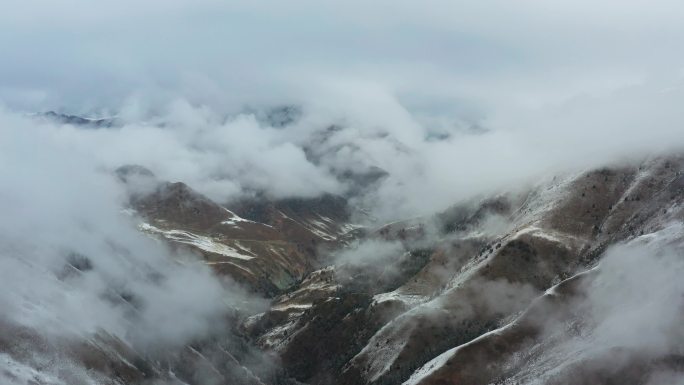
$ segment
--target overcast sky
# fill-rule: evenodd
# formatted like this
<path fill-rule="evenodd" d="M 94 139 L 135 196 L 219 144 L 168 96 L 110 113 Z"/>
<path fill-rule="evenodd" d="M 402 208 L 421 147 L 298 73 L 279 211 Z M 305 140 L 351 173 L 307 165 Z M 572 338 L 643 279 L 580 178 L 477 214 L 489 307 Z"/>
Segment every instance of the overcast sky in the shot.
<path fill-rule="evenodd" d="M 222 106 L 240 104 L 255 100 L 292 100 L 315 97 L 332 80 L 375 83 L 389 90 L 412 108 L 448 110 L 452 113 L 488 114 L 494 105 L 538 106 L 586 94 L 603 94 L 622 87 L 645 82 L 671 82 L 680 80 L 684 55 L 682 47 L 684 4 L 676 0 L 636 1 L 473 1 L 312 1 L 124 0 L 64 0 L 5 0 L 0 7 L 0 42 L 4 59 L 0 65 L 0 96 L 6 104 L 27 109 L 48 108 L 84 111 L 117 110 L 125 99 L 135 94 L 157 101 L 161 98 L 181 95 L 194 101 Z"/>

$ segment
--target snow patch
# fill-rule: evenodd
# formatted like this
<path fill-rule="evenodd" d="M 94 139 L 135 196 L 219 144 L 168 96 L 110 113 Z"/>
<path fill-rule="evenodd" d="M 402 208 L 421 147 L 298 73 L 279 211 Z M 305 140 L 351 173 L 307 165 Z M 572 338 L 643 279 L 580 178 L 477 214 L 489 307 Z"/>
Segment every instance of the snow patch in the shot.
<path fill-rule="evenodd" d="M 389 301 L 400 301 L 404 303 L 410 307 L 416 306 L 427 301 L 428 297 L 423 295 L 407 294 L 403 294 L 396 291 L 390 292 L 377 294 L 373 297 L 374 303 L 378 304 Z"/>
<path fill-rule="evenodd" d="M 458 351 L 483 339 L 495 334 L 499 334 L 503 331 L 511 327 L 516 323 L 514 321 L 502 327 L 483 334 L 467 343 L 460 345 L 441 354 L 430 361 L 414 372 L 408 380 L 403 383 L 403 385 L 417 385 L 424 379 L 444 366 L 450 358 L 454 356 Z"/>
<path fill-rule="evenodd" d="M 147 223 L 141 223 L 138 228 L 143 231 L 159 234 L 165 238 L 177 242 L 193 246 L 205 251 L 229 257 L 244 260 L 250 260 L 256 258 L 252 255 L 248 255 L 241 253 L 236 249 L 222 243 L 216 241 L 212 238 L 191 233 L 191 232 L 179 230 L 163 230 L 151 225 Z M 246 249 L 240 248 L 244 253 Z"/>
<path fill-rule="evenodd" d="M 26 364 L 16 361 L 9 355 L 5 353 L 0 353 L 0 383 L 4 385 L 29 385 L 33 384 L 50 385 L 68 385 L 65 382 L 53 374 L 38 370 Z M 79 377 L 80 383 L 88 385 L 96 385 L 95 382 L 83 375 Z"/>
<path fill-rule="evenodd" d="M 238 223 L 250 223 L 272 227 L 272 226 L 267 224 L 246 219 L 239 216 L 233 212 L 225 208 L 222 208 L 232 216 L 230 218 L 221 222 L 221 224 L 225 225 L 238 226 Z"/>

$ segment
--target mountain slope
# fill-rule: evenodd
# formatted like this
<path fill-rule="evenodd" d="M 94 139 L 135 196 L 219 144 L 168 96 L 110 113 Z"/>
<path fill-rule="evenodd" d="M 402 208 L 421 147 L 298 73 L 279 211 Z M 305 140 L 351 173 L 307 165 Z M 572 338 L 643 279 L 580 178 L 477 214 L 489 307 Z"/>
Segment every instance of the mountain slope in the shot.
<path fill-rule="evenodd" d="M 346 237 L 351 237 L 357 228 L 348 223 L 349 218 L 345 199 L 328 196 L 317 200 L 288 200 L 277 202 L 255 203 L 241 202 L 234 205 L 235 212 L 244 213 L 243 217 L 202 195 L 181 182 L 171 183 L 157 180 L 152 173 L 137 166 L 125 166 L 117 170 L 117 174 L 122 181 L 128 184 L 131 192 L 130 208 L 144 219 L 139 228 L 151 235 L 170 242 L 173 246 L 195 251 L 219 274 L 226 275 L 257 292 L 270 296 L 281 292 L 293 286 L 318 265 L 320 251 L 344 244 Z"/>
<path fill-rule="evenodd" d="M 171 246 L 171 259 L 190 251 L 220 276 L 228 277 L 271 300 L 267 310 L 255 313 L 235 306 L 209 333 L 182 345 L 140 350 L 131 342 L 102 331 L 48 338 L 35 328 L 2 321 L 0 337 L 1 380 L 13 384 L 278 384 L 614 384 L 631 383 L 648 385 L 672 383 L 684 373 L 684 335 L 681 330 L 684 262 L 681 257 L 684 246 L 684 158 L 674 156 L 549 178 L 529 187 L 461 203 L 437 215 L 396 222 L 365 230 L 351 225 L 345 199 L 329 196 L 311 200 L 251 200 L 227 206 L 212 201 L 185 184 L 160 181 L 146 169 L 131 165 L 117 170 L 117 178 L 128 187 L 130 201 L 125 212 L 139 219 L 139 230 Z M 92 267 L 87 257 L 73 254 L 56 278 L 67 283 L 74 277 L 86 277 Z M 138 306 L 135 296 L 123 290 L 107 299 L 135 314 Z"/>
<path fill-rule="evenodd" d="M 335 318 L 321 299 L 299 315 L 294 325 L 289 319 L 262 333 L 272 338 L 274 330 L 288 326 L 288 334 L 299 336 L 309 332 L 309 337 L 285 337 L 276 343 L 271 340 L 263 346 L 278 346 L 277 351 L 286 356 L 293 350 L 300 352 L 325 350 L 324 346 L 334 346 L 340 338 L 350 341 L 348 347 L 357 352 L 347 360 L 342 356 L 327 376 L 301 369 L 296 362 L 290 369 L 295 378 L 309 383 L 378 384 L 401 383 L 428 361 L 451 348 L 468 343 L 507 322 L 548 289 L 573 275 L 592 268 L 608 246 L 663 229 L 669 222 L 682 220 L 682 158 L 648 160 L 640 165 L 608 168 L 568 176 L 543 183 L 526 193 L 509 195 L 498 198 L 505 201 L 490 218 L 503 219 L 503 229 L 490 230 L 487 217 L 476 214 L 485 206 L 491 206 L 491 200 L 485 200 L 481 206 L 453 208 L 451 212 L 465 212 L 471 215 L 441 215 L 443 228 L 460 230 L 453 233 L 442 233 L 429 240 L 419 239 L 404 243 L 410 248 L 412 243 L 429 242 L 434 250 L 425 266 L 396 289 L 387 293 L 366 293 L 365 299 L 352 300 L 355 305 Z M 354 326 L 342 337 L 328 331 L 316 332 L 311 321 L 321 317 L 332 326 L 361 316 L 360 327 Z M 338 298 L 343 301 L 344 284 L 337 280 L 338 289 L 330 289 L 329 301 Z M 318 354 L 300 356 L 299 360 L 309 363 L 327 359 Z M 456 218 L 459 223 L 444 223 L 444 218 Z M 458 368 L 442 368 L 443 372 L 460 372 Z M 321 348 L 298 348 L 313 343 Z"/>

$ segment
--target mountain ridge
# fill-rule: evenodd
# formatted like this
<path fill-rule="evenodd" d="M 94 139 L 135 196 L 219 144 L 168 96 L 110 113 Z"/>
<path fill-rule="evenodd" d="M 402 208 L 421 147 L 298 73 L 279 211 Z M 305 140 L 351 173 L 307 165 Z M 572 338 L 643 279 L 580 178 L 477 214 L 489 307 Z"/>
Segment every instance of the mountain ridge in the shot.
<path fill-rule="evenodd" d="M 614 279 L 603 265 L 616 267 L 616 255 L 647 244 L 657 253 L 684 239 L 679 223 L 684 222 L 684 157 L 672 156 L 647 159 L 634 165 L 606 167 L 549 178 L 525 190 L 491 196 L 456 205 L 438 214 L 363 229 L 352 226 L 345 198 L 330 196 L 312 199 L 241 201 L 228 208 L 198 193 L 184 183 L 160 181 L 148 170 L 137 165 L 119 168 L 114 176 L 129 189 L 130 199 L 125 213 L 138 221 L 140 231 L 184 252 L 189 250 L 219 276 L 225 276 L 269 299 L 268 310 L 253 313 L 235 309 L 220 331 L 166 352 L 136 352 L 126 341 L 104 334 L 43 343 L 42 355 L 68 361 L 106 384 L 150 384 L 160 381 L 182 384 L 230 383 L 243 384 L 484 384 L 532 383 L 530 376 L 550 384 L 610 384 L 631 379 L 644 384 L 656 373 L 682 370 L 684 359 L 675 347 L 644 352 L 619 344 L 598 354 L 600 365 L 587 358 L 571 361 L 564 347 L 575 342 L 577 336 L 597 334 L 600 326 L 592 298 L 603 290 L 597 284 L 603 279 Z M 2 375 L 19 377 L 21 364 L 33 368 L 31 345 L 42 338 L 34 331 L 6 324 L 0 349 L 17 372 Z M 88 264 L 75 261 L 73 274 L 88 275 Z M 623 363 L 609 370 L 613 350 Z M 61 384 L 57 378 L 52 382 L 36 375 L 38 384 Z M 135 299 L 123 296 L 123 305 L 135 307 Z M 550 363 L 537 365 L 533 362 L 554 362 L 564 369 L 557 372 Z M 520 357 L 537 357 L 528 363 Z"/>

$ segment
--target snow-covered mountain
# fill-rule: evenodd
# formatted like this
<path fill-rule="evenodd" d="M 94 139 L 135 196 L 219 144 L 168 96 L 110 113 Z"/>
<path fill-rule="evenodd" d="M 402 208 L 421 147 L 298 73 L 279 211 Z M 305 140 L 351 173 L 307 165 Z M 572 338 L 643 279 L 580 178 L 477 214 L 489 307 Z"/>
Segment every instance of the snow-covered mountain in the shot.
<path fill-rule="evenodd" d="M 270 312 L 250 318 L 246 325 L 259 346 L 278 352 L 286 369 L 300 382 L 322 384 L 516 384 L 528 383 L 579 384 L 648 383 L 660 376 L 681 376 L 682 363 L 681 348 L 682 287 L 679 279 L 684 263 L 681 258 L 682 230 L 683 159 L 672 157 L 649 160 L 637 165 L 604 168 L 571 175 L 558 176 L 522 193 L 504 194 L 467 205 L 454 207 L 436 218 L 394 224 L 381 228 L 370 237 L 401 240 L 407 252 L 376 268 L 362 267 L 369 275 L 355 273 L 350 281 L 344 265 L 317 271 L 294 292 L 277 298 Z M 389 270 L 398 278 L 389 287 L 381 284 Z M 404 261 L 408 259 L 420 264 L 417 269 Z M 433 226 L 438 230 L 415 231 Z"/>
<path fill-rule="evenodd" d="M 0 8 L 0 303 L 0 385 L 684 385 L 684 49 L 684 3 L 680 0 L 592 1 L 428 0 L 424 1 L 140 0 L 2 0 Z"/>
<path fill-rule="evenodd" d="M 660 384 L 681 377 L 684 367 L 682 321 L 684 220 L 684 157 L 665 156 L 539 180 L 535 185 L 462 202 L 436 215 L 365 227 L 353 224 L 353 211 L 347 198 L 331 195 L 308 199 L 247 199 L 227 204 L 217 203 L 183 183 L 160 180 L 143 166 L 123 166 L 110 176 L 128 192 L 127 204 L 120 210 L 135 222 L 140 233 L 168 246 L 170 260 L 188 264 L 180 255 L 190 255 L 210 268 L 215 276 L 227 278 L 268 302 L 265 308 L 255 310 L 232 304 L 211 332 L 179 346 L 144 350 L 105 330 L 55 337 L 32 325 L 3 319 L 0 336 L 1 381 L 13 384 L 338 384 Z M 72 276 L 88 278 L 93 263 L 88 256 L 74 253 L 54 278 L 68 285 Z M 136 312 L 136 294 L 123 291 L 110 300 Z"/>

